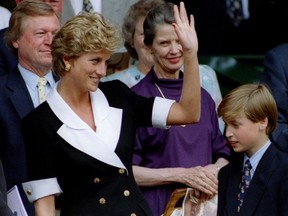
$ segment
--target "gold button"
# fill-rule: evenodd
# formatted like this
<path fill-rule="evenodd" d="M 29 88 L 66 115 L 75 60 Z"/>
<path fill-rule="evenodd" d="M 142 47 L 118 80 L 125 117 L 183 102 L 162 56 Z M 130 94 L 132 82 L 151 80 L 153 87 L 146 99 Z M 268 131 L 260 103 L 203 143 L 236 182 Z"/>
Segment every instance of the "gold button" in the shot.
<path fill-rule="evenodd" d="M 131 213 L 131 215 L 129 216 L 136 216 L 136 214 L 135 213 Z"/>
<path fill-rule="evenodd" d="M 123 169 L 119 169 L 119 173 L 122 174 L 126 173 L 125 172 L 125 170 Z"/>
<path fill-rule="evenodd" d="M 106 199 L 104 198 L 100 198 L 99 201 L 100 204 L 105 204 L 106 203 Z"/>
<path fill-rule="evenodd" d="M 130 191 L 129 190 L 125 190 L 124 192 L 124 196 L 129 196 L 130 195 Z"/>
<path fill-rule="evenodd" d="M 32 195 L 32 190 L 27 190 L 27 194 L 30 195 Z"/>
<path fill-rule="evenodd" d="M 95 184 L 100 183 L 100 178 L 94 178 L 94 183 L 97 183 Z"/>

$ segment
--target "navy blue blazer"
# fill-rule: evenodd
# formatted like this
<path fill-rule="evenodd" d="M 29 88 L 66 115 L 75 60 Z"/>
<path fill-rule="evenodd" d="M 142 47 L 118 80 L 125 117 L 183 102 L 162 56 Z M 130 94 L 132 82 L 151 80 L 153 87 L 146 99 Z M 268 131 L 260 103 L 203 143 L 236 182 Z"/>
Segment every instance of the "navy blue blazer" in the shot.
<path fill-rule="evenodd" d="M 21 122 L 22 118 L 34 109 L 33 103 L 25 83 L 19 71 L 17 66 L 15 66 L 14 70 L 0 77 L 0 125 L 0 157 L 2 161 L 7 185 L 7 189 L 9 189 L 15 185 L 17 185 L 29 215 L 34 215 L 33 205 L 28 200 L 22 189 L 22 183 L 27 181 L 26 159 L 24 142 L 22 137 Z"/>
<path fill-rule="evenodd" d="M 0 75 L 9 73 L 9 72 L 14 70 L 15 67 L 18 63 L 18 59 L 17 55 L 13 54 L 12 51 L 10 51 L 4 42 L 4 35 L 7 29 L 7 28 L 0 30 Z"/>
<path fill-rule="evenodd" d="M 3 169 L 1 159 L 0 161 L 0 215 L 3 216 L 13 216 L 12 212 L 8 206 L 7 203 L 7 198 L 6 191 L 7 193 L 5 177 Z"/>
<path fill-rule="evenodd" d="M 281 151 L 276 148 L 273 143 L 272 143 L 262 157 L 257 167 L 252 179 L 244 201 L 240 213 L 237 213 L 237 209 L 238 201 L 237 197 L 239 190 L 239 186 L 242 176 L 243 158 L 243 154 L 238 154 L 231 159 L 230 163 L 221 169 L 218 176 L 219 181 L 218 196 L 218 209 L 217 216 L 261 216 L 265 215 L 274 216 L 284 216 L 288 215 L 288 154 Z"/>
<path fill-rule="evenodd" d="M 270 88 L 273 95 L 276 101 L 278 110 L 278 114 L 277 127 L 270 138 L 274 142 L 276 146 L 285 151 L 288 152 L 288 44 L 283 44 L 271 50 L 265 55 L 264 62 L 264 72 L 261 78 L 261 82 L 267 84 Z"/>

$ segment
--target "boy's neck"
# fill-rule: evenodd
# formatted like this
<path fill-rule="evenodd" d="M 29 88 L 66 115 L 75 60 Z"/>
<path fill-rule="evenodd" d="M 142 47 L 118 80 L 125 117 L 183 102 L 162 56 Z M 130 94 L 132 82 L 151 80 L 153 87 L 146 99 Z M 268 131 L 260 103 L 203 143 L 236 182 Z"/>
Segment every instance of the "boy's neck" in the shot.
<path fill-rule="evenodd" d="M 258 142 L 253 145 L 253 147 L 252 145 L 250 149 L 245 151 L 246 155 L 250 158 L 257 152 L 266 144 L 267 144 L 267 143 L 269 139 L 268 135 L 266 135 L 262 137 L 257 141 Z"/>

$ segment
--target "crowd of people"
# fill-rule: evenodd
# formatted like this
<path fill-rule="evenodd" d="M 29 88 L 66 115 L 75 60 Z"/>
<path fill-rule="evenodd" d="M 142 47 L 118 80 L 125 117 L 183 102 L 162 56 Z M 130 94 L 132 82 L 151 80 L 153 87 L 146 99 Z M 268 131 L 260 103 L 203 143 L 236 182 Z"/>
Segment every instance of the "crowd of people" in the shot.
<path fill-rule="evenodd" d="M 193 188 L 193 196 L 201 202 L 218 196 L 218 207 L 215 212 L 218 216 L 231 215 L 287 215 L 288 211 L 286 194 L 288 190 L 287 120 L 288 116 L 286 103 L 288 83 L 286 59 L 288 51 L 287 44 L 281 45 L 265 54 L 264 71 L 259 83 L 241 85 L 222 98 L 216 73 L 211 67 L 199 64 L 198 57 L 199 47 L 194 16 L 187 13 L 184 3 L 174 4 L 159 0 L 127 1 L 125 14 L 121 9 L 123 20 L 117 22 L 104 11 L 108 3 L 84 0 L 85 6 L 79 1 L 14 0 L 16 5 L 9 15 L 9 25 L 0 30 L 0 182 L 0 215 L 11 216 L 15 214 L 7 204 L 7 190 L 16 185 L 28 215 L 44 216 L 59 214 L 63 216 L 122 215 L 162 216 L 174 190 L 181 188 Z M 108 60 L 123 43 L 131 58 L 129 67 L 123 71 L 106 76 Z M 117 26 L 122 25 L 122 33 Z"/>

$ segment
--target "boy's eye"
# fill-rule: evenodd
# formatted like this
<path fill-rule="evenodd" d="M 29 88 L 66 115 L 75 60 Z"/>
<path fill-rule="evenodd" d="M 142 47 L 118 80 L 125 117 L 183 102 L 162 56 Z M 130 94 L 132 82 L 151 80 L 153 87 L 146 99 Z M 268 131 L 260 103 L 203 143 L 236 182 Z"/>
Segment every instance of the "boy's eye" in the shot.
<path fill-rule="evenodd" d="M 240 125 L 235 123 L 231 125 L 235 128 L 238 128 L 239 126 Z"/>

